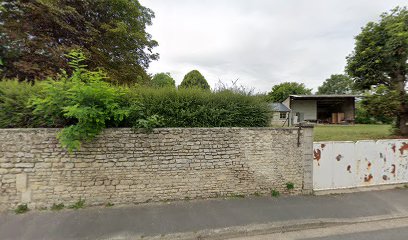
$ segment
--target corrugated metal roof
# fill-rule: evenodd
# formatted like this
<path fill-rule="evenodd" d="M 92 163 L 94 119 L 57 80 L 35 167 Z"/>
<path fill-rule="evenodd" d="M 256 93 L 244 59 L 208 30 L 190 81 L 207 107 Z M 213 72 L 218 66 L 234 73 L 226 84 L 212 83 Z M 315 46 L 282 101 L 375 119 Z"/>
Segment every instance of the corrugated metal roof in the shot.
<path fill-rule="evenodd" d="M 273 111 L 282 112 L 290 112 L 291 110 L 283 104 L 281 103 L 271 103 L 269 104 L 271 108 Z"/>
<path fill-rule="evenodd" d="M 290 97 L 297 98 L 336 98 L 357 97 L 362 97 L 359 95 L 354 95 L 338 94 L 333 94 L 329 95 L 290 95 Z"/>

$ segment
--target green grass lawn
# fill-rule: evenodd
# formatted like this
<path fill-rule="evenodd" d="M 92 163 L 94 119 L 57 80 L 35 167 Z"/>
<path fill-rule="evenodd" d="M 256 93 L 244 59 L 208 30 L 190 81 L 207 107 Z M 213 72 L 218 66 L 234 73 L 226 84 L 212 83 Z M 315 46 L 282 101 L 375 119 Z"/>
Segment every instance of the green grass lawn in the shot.
<path fill-rule="evenodd" d="M 381 125 L 357 124 L 355 125 L 316 125 L 314 129 L 314 141 L 352 141 L 363 140 L 378 139 L 395 138 L 399 138 L 393 135 L 391 129 L 391 125 Z"/>

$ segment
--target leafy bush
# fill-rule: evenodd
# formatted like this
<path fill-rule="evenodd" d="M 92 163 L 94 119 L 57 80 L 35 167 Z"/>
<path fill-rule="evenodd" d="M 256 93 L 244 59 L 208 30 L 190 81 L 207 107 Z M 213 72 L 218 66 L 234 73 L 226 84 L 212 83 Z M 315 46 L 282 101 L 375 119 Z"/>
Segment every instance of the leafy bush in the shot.
<path fill-rule="evenodd" d="M 43 84 L 43 96 L 37 97 L 33 100 L 34 112 L 38 115 L 42 115 L 52 120 L 52 122 L 66 121 L 63 129 L 58 136 L 60 143 L 70 151 L 78 149 L 83 141 L 90 141 L 96 137 L 107 125 L 121 122 L 130 114 L 131 110 L 137 109 L 138 102 L 134 102 L 124 105 L 122 99 L 128 89 L 125 88 L 112 86 L 108 83 L 103 81 L 106 75 L 101 71 L 90 71 L 85 69 L 86 66 L 80 63 L 86 59 L 81 52 L 73 51 L 69 56 L 72 60 L 70 64 L 74 70 L 70 77 L 65 72 L 59 77 L 58 81 L 50 80 Z"/>
<path fill-rule="evenodd" d="M 359 102 L 356 105 L 356 112 L 355 123 L 360 124 L 373 124 L 377 123 L 373 116 L 370 115 L 367 111 L 366 107 Z"/>
<path fill-rule="evenodd" d="M 269 119 L 269 110 L 266 103 L 255 97 L 229 91 L 223 91 L 214 93 L 196 88 L 188 89 L 175 89 L 167 88 L 159 89 L 135 88 L 130 91 L 131 94 L 135 94 L 140 97 L 140 100 L 143 105 L 143 116 L 151 116 L 156 115 L 162 117 L 162 126 L 167 127 L 263 127 L 268 125 Z"/>
<path fill-rule="evenodd" d="M 29 99 L 33 96 L 39 95 L 42 86 L 37 85 L 33 85 L 29 83 L 25 82 L 18 82 L 18 80 L 4 80 L 0 82 L 0 128 L 28 127 L 41 126 L 43 125 L 40 118 L 36 117 L 33 113 L 33 109 L 29 103 Z"/>
<path fill-rule="evenodd" d="M 376 121 L 376 123 L 380 122 L 381 123 L 390 124 L 395 121 L 398 114 L 398 110 L 400 106 L 399 103 L 399 97 L 397 91 L 390 90 L 385 86 L 382 85 L 372 89 L 372 94 L 365 94 L 364 98 L 356 106 L 367 113 L 366 114 Z"/>
<path fill-rule="evenodd" d="M 390 124 L 395 123 L 396 117 L 398 114 L 397 110 L 399 107 L 398 100 L 398 96 L 396 91 L 391 91 L 384 86 L 379 86 L 372 89 L 371 93 L 366 93 L 364 97 L 360 101 L 356 103 L 356 123 L 365 124 L 376 124 L 380 123 L 385 124 Z"/>
<path fill-rule="evenodd" d="M 152 115 L 154 116 L 150 116 L 146 119 L 141 119 L 137 120 L 135 125 L 132 127 L 136 129 L 138 128 L 147 129 L 145 130 L 151 131 L 153 128 L 160 127 L 163 121 L 163 118 L 157 115 Z"/>

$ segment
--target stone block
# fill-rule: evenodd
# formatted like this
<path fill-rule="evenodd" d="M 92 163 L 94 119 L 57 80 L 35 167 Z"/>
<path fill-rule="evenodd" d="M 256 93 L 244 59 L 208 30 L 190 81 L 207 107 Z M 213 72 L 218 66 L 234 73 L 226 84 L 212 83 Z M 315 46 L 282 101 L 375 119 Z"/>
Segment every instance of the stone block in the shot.
<path fill-rule="evenodd" d="M 66 190 L 66 187 L 62 185 L 60 185 L 55 187 L 54 188 L 54 192 L 62 192 Z"/>
<path fill-rule="evenodd" d="M 17 191 L 22 192 L 26 191 L 27 189 L 28 182 L 28 178 L 26 173 L 22 173 L 20 174 L 16 174 L 16 187 Z"/>
<path fill-rule="evenodd" d="M 50 163 L 38 162 L 40 163 L 36 163 L 35 165 L 35 168 L 40 168 L 38 169 L 45 168 L 43 169 L 50 168 L 52 164 Z"/>
<path fill-rule="evenodd" d="M 32 198 L 32 193 L 31 189 L 29 189 L 26 191 L 21 193 L 21 202 L 24 203 L 30 203 Z"/>
<path fill-rule="evenodd" d="M 0 166 L 1 169 L 7 169 L 15 167 L 14 166 L 14 164 L 12 163 L 1 163 Z"/>
<path fill-rule="evenodd" d="M 16 163 L 15 166 L 17 168 L 30 168 L 34 167 L 34 163 Z"/>

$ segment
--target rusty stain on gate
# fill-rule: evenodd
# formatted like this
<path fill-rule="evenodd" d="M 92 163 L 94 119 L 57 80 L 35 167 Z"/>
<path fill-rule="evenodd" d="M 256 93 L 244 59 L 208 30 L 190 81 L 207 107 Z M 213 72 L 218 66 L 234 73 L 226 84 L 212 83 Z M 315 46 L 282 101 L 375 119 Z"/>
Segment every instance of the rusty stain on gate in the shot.
<path fill-rule="evenodd" d="M 351 142 L 347 141 L 339 142 L 315 142 L 313 148 L 314 161 L 313 166 L 313 184 L 315 190 L 346 188 L 387 184 L 408 183 L 408 139 L 396 139 L 394 140 L 365 141 Z"/>

